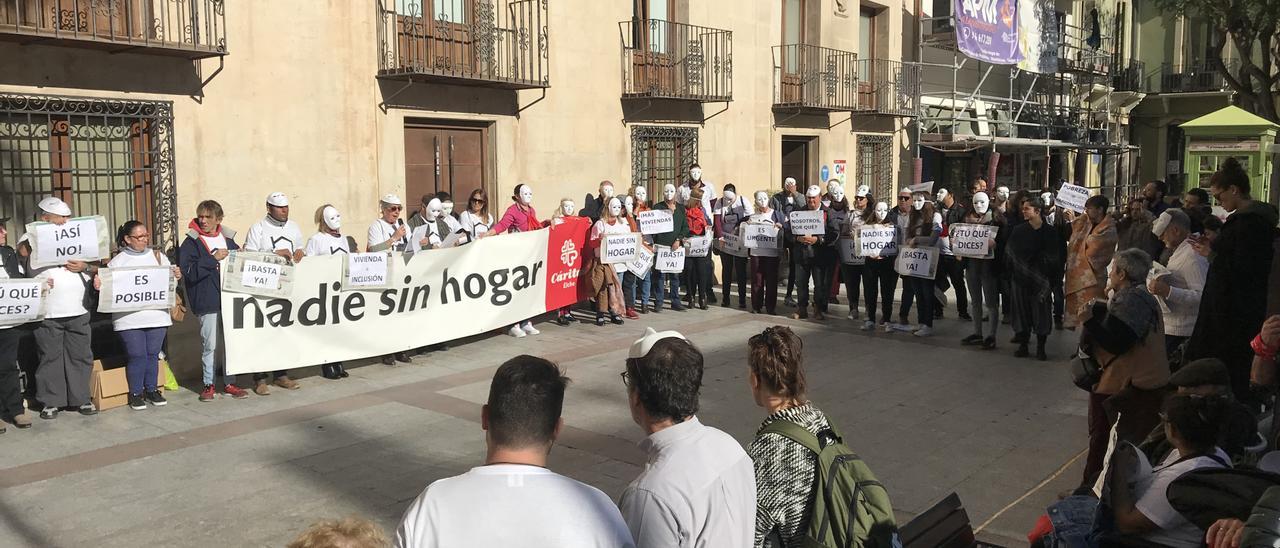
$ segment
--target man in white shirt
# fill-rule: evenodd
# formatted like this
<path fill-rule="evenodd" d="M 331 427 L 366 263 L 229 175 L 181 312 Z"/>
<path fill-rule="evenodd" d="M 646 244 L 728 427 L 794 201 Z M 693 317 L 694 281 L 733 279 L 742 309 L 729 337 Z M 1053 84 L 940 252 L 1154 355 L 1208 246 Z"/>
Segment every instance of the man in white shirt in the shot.
<path fill-rule="evenodd" d="M 708 182 L 703 180 L 702 168 L 695 163 L 690 166 L 688 172 L 690 177 L 685 182 L 683 186 L 690 190 L 701 189 L 703 193 L 701 201 L 708 226 L 710 227 L 713 222 L 713 203 L 717 196 L 714 187 Z"/>
<path fill-rule="evenodd" d="M 408 508 L 396 533 L 396 548 L 474 547 L 533 548 L 631 548 L 635 546 L 619 512 L 610 499 L 599 490 L 546 469 L 547 456 L 563 426 L 561 416 L 565 389 L 569 381 L 555 364 L 538 357 L 523 355 L 510 359 L 496 370 L 481 416 L 487 447 L 486 463 L 463 474 L 433 482 Z"/>
<path fill-rule="evenodd" d="M 1166 265 L 1166 270 L 1157 272 L 1154 268 L 1148 283 L 1148 289 L 1158 300 L 1162 309 L 1165 328 L 1166 354 L 1171 355 L 1194 331 L 1209 266 L 1207 258 L 1197 253 L 1190 239 L 1190 218 L 1182 209 L 1168 208 L 1153 222 L 1152 231 L 1172 253 Z"/>
<path fill-rule="evenodd" d="M 302 261 L 305 243 L 299 225 L 289 219 L 289 199 L 284 193 L 276 192 L 269 195 L 266 201 L 267 215 L 249 228 L 243 248 L 247 251 L 267 252 L 288 258 L 294 262 Z M 274 377 L 274 384 L 285 389 L 292 390 L 300 388 L 298 383 L 289 377 L 287 370 L 273 371 L 270 376 Z M 268 373 L 254 373 L 255 384 L 254 393 L 263 396 L 269 395 Z"/>
<path fill-rule="evenodd" d="M 756 509 L 756 491 L 753 462 L 738 442 L 722 431 L 702 424 L 695 416 L 703 372 L 703 358 L 700 352 L 679 333 L 674 331 L 656 332 L 650 327 L 644 337 L 632 344 L 623 375 L 633 419 L 649 436 L 640 444 L 648 455 L 645 469 L 624 491 L 619 505 L 638 548 L 693 546 L 705 548 L 741 548 L 753 544 Z"/>

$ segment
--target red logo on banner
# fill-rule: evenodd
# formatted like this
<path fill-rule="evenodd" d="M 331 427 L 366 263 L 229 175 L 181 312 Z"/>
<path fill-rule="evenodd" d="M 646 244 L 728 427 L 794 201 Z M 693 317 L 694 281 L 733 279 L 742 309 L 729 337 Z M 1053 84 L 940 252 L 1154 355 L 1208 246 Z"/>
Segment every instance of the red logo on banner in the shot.
<path fill-rule="evenodd" d="M 582 217 L 565 217 L 564 222 L 549 229 L 547 256 L 547 269 L 546 302 L 547 310 L 553 310 L 579 302 L 579 288 L 581 275 L 587 252 L 585 247 L 590 220 Z"/>

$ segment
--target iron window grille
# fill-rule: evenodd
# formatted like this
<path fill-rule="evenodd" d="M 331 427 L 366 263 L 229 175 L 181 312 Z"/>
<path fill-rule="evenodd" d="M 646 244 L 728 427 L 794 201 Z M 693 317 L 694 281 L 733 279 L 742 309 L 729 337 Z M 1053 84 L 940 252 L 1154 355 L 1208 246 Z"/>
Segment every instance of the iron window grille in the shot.
<path fill-rule="evenodd" d="M 857 146 L 859 178 L 857 185 L 867 185 L 871 191 L 872 197 L 877 201 L 883 200 L 887 197 L 894 195 L 893 184 L 892 153 L 892 137 L 888 135 L 865 135 L 857 135 L 856 146 Z"/>
<path fill-rule="evenodd" d="M 635 126 L 632 131 L 633 184 L 644 184 L 653 202 L 661 201 L 662 189 L 667 183 L 679 185 L 688 167 L 697 162 L 698 144 L 698 133 L 696 128 L 683 127 Z"/>

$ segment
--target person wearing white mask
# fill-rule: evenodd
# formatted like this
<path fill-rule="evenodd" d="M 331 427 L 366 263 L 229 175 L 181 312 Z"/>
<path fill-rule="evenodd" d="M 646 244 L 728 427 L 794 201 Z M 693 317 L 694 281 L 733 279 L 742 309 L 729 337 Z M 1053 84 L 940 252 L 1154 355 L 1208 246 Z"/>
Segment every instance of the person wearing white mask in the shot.
<path fill-rule="evenodd" d="M 448 226 L 450 233 L 459 232 L 462 228 L 461 224 L 458 220 L 458 214 L 455 209 L 455 204 L 451 195 L 449 192 L 442 190 L 436 193 L 435 198 L 441 201 L 442 217 Z"/>
<path fill-rule="evenodd" d="M 290 208 L 287 196 L 279 191 L 268 196 L 267 201 L 267 215 L 249 228 L 243 248 L 247 251 L 272 252 L 296 263 L 301 261 L 305 254 L 303 237 L 299 225 L 295 222 L 289 219 Z M 254 373 L 255 384 L 254 392 L 262 396 L 269 395 L 270 391 L 267 379 L 272 377 L 275 385 L 288 390 L 299 389 L 300 385 L 288 375 L 287 370 L 280 370 L 269 373 Z"/>
<path fill-rule="evenodd" d="M 978 346 L 985 350 L 996 349 L 996 332 L 1000 323 L 1000 298 L 999 283 L 1004 257 L 1003 245 L 1007 236 L 1003 216 L 991 210 L 990 199 L 986 193 L 981 191 L 974 194 L 971 200 L 972 209 L 965 214 L 962 223 L 985 225 L 996 227 L 996 237 L 989 242 L 994 251 L 992 258 L 967 257 L 963 259 L 969 296 L 975 313 L 971 319 L 974 326 L 974 332 L 960 341 L 963 345 Z M 987 329 L 984 330 L 984 306 L 985 312 Z"/>
<path fill-rule="evenodd" d="M 489 230 L 494 223 L 494 218 L 490 212 L 487 193 L 482 189 L 477 188 L 470 193 L 465 211 L 460 214 L 458 219 L 462 229 L 467 235 L 469 239 L 473 241 Z"/>
<path fill-rule="evenodd" d="M 531 186 L 523 183 L 516 186 L 512 197 L 513 203 L 507 210 L 495 226 L 485 233 L 485 237 L 508 232 L 521 232 L 537 230 L 549 225 L 537 219 L 536 212 L 532 205 L 533 191 Z M 517 338 L 521 338 L 527 335 L 535 335 L 541 333 L 532 324 L 531 320 L 526 320 L 511 327 L 508 331 L 509 335 Z"/>
<path fill-rule="evenodd" d="M 669 232 L 652 234 L 654 246 L 663 246 L 675 249 L 680 249 L 688 235 L 687 217 L 683 203 L 677 199 L 679 191 L 674 184 L 665 184 L 663 191 L 663 201 L 654 205 L 654 210 L 663 210 L 671 212 L 673 216 L 673 230 Z M 685 309 L 680 299 L 680 273 L 674 272 L 660 272 L 653 275 L 654 312 L 661 313 L 666 294 L 669 290 L 671 297 L 670 302 L 672 310 L 681 311 Z"/>
<path fill-rule="evenodd" d="M 912 196 L 910 213 L 903 234 L 902 242 L 905 247 L 936 247 L 942 231 L 941 218 L 928 198 L 928 192 L 915 192 Z M 902 304 L 899 308 L 900 323 L 906 326 L 913 299 L 917 307 L 918 326 L 911 330 L 914 335 L 920 337 L 927 337 L 932 335 L 934 296 L 934 282 L 930 279 L 912 276 L 903 276 L 904 287 Z"/>
<path fill-rule="evenodd" d="M 965 285 L 964 264 L 953 252 L 949 236 L 949 230 L 951 225 L 961 222 L 966 213 L 966 208 L 961 205 L 955 194 L 944 188 L 937 190 L 935 206 L 942 221 L 942 236 L 939 241 L 940 247 L 939 263 L 935 279 L 934 318 L 942 318 L 945 305 L 945 292 L 950 288 L 954 288 L 958 315 L 961 320 L 969 321 L 968 294 Z"/>
<path fill-rule="evenodd" d="M 783 252 L 782 245 L 785 225 L 787 221 L 780 210 L 774 209 L 768 193 L 762 190 L 755 193 L 756 213 L 749 218 L 749 223 L 758 224 L 770 224 L 778 230 L 778 246 L 770 250 L 750 249 L 750 271 L 752 280 L 751 299 L 751 313 L 765 312 L 770 315 L 776 315 L 777 293 L 780 257 Z"/>
<path fill-rule="evenodd" d="M 561 225 L 571 220 L 581 218 L 575 215 L 576 209 L 575 202 L 569 198 L 562 198 L 559 203 L 559 206 L 553 214 L 549 222 L 550 226 L 556 226 Z M 554 321 L 561 326 L 566 326 L 578 320 L 572 316 L 572 305 L 568 305 L 557 309 L 557 315 Z M 591 226 L 587 223 L 583 223 L 584 231 L 589 233 Z"/>
<path fill-rule="evenodd" d="M 804 206 L 805 199 L 802 193 L 797 190 L 797 180 L 792 177 L 786 177 L 783 184 L 783 190 L 772 196 L 771 208 L 781 212 L 783 219 L 789 219 L 789 214 L 796 209 Z M 786 262 L 788 267 L 787 282 L 787 287 L 783 303 L 788 306 L 795 306 L 796 302 L 792 298 L 795 282 L 795 256 L 792 251 L 790 234 L 782 235 L 784 242 L 784 251 L 788 258 Z M 780 260 L 780 265 L 784 262 Z"/>
<path fill-rule="evenodd" d="M 339 211 L 331 204 L 325 204 L 316 211 L 315 220 L 317 227 L 317 232 L 308 241 L 305 251 L 308 256 L 319 256 L 328 255 L 358 253 L 359 249 L 355 239 L 350 236 L 346 236 L 341 233 L 342 217 Z M 322 377 L 333 380 L 349 377 L 342 361 L 321 364 Z"/>
<path fill-rule="evenodd" d="M 447 220 L 448 216 L 440 199 L 432 198 L 423 213 L 424 224 L 415 229 L 408 238 L 409 243 L 406 251 L 413 253 L 425 250 L 441 248 L 446 240 L 451 236 L 451 228 Z"/>
<path fill-rule="evenodd" d="M 80 414 L 88 416 L 96 415 L 98 411 L 90 399 L 90 380 L 93 358 L 91 345 L 90 311 L 86 306 L 87 283 L 97 271 L 97 264 L 72 259 L 64 264 L 29 269 L 27 276 L 47 280 L 53 285 L 46 295 L 46 311 L 44 319 L 37 326 L 34 333 L 40 353 L 40 362 L 35 374 L 36 400 L 44 406 L 39 415 L 43 419 L 55 419 L 60 409 L 64 407 L 77 408 Z M 68 205 L 60 199 L 50 196 L 41 200 L 38 205 L 41 212 L 40 220 L 57 225 L 64 225 L 73 215 Z M 17 254 L 28 261 L 33 250 L 29 242 L 32 237 L 28 232 L 19 241 Z"/>
<path fill-rule="evenodd" d="M 716 203 L 714 218 L 714 233 L 719 244 L 723 245 L 725 235 L 739 236 L 739 225 L 747 220 L 750 213 L 749 207 L 744 198 L 737 195 L 735 184 L 729 183 L 723 187 L 723 195 Z M 721 286 L 722 294 L 721 307 L 729 307 L 731 302 L 731 289 L 736 278 L 738 293 L 738 308 L 746 310 L 746 297 L 747 257 L 734 256 L 721 250 L 719 252 L 722 271 Z"/>
<path fill-rule="evenodd" d="M 604 214 L 601 219 L 594 224 L 589 237 L 588 248 L 592 250 L 593 261 L 588 270 L 591 289 L 595 296 L 596 308 L 596 326 L 604 326 L 606 313 L 612 323 L 620 325 L 624 322 L 620 316 L 625 310 L 624 298 L 621 289 L 620 275 L 626 271 L 626 263 L 605 264 L 602 260 L 603 242 L 605 235 L 631 233 L 631 228 L 624 216 L 624 210 L 621 200 L 615 197 L 608 200 Z"/>
<path fill-rule="evenodd" d="M 595 197 L 588 200 L 584 207 L 581 215 L 590 219 L 593 223 L 599 220 L 607 209 L 607 202 L 616 195 L 616 190 L 612 182 L 608 180 L 604 180 L 599 183 L 597 192 Z"/>
<path fill-rule="evenodd" d="M 633 319 L 639 319 L 635 312 L 643 314 L 649 311 L 653 280 L 655 274 L 652 266 L 643 278 L 638 277 L 630 271 L 625 272 L 623 284 L 628 312 L 627 317 Z M 632 226 L 633 232 L 640 232 L 639 227 L 638 215 L 650 210 L 647 198 L 647 189 L 640 184 L 632 187 L 625 197 L 627 206 L 628 218 Z M 652 253 L 654 244 L 653 235 L 642 235 L 642 244 Z"/>
<path fill-rule="evenodd" d="M 712 215 L 714 202 L 717 197 L 713 187 L 708 181 L 704 180 L 702 169 L 696 162 L 689 167 L 688 171 L 689 177 L 682 186 L 690 191 L 690 195 L 695 190 L 701 189 L 701 195 L 702 209 L 706 218 L 706 222 L 709 226 L 713 221 Z"/>
<path fill-rule="evenodd" d="M 829 219 L 835 226 L 836 239 L 832 244 L 837 260 L 832 269 L 833 276 L 830 286 L 829 303 L 837 304 L 836 297 L 842 284 L 845 286 L 849 307 L 848 319 L 852 320 L 859 316 L 859 305 L 861 286 L 862 266 L 861 261 L 854 261 L 859 264 L 846 263 L 840 253 L 840 246 L 851 239 L 854 226 L 861 226 L 861 214 L 851 205 L 842 185 L 834 181 L 828 183 L 828 190 L 830 215 Z"/>
<path fill-rule="evenodd" d="M 866 258 L 863 270 L 863 291 L 866 316 L 863 326 L 863 331 L 871 331 L 877 327 L 877 301 L 880 305 L 880 328 L 887 333 L 891 331 L 890 322 L 894 294 L 897 288 L 898 277 L 894 266 L 897 250 L 896 245 L 890 250 L 881 251 L 880 256 Z M 887 202 L 877 202 L 874 207 L 868 210 L 863 217 L 863 225 L 897 229 L 896 223 L 890 217 L 891 210 Z M 895 234 L 894 243 L 898 240 Z"/>

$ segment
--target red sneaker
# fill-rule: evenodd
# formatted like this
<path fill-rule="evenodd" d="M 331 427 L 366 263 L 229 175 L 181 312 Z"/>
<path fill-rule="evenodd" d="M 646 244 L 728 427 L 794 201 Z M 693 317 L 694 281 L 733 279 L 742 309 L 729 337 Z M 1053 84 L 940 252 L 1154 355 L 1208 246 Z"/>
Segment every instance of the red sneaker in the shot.
<path fill-rule="evenodd" d="M 248 392 L 240 388 L 233 384 L 227 384 L 224 388 L 224 392 L 235 399 L 244 399 L 248 397 Z"/>
<path fill-rule="evenodd" d="M 626 310 L 625 317 L 629 319 L 639 319 L 639 316 L 634 308 L 627 308 Z"/>
<path fill-rule="evenodd" d="M 205 385 L 203 389 L 199 395 L 199 401 L 203 402 L 207 402 L 212 401 L 216 398 L 216 393 L 215 388 L 211 385 Z"/>

